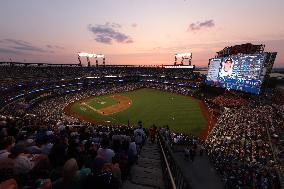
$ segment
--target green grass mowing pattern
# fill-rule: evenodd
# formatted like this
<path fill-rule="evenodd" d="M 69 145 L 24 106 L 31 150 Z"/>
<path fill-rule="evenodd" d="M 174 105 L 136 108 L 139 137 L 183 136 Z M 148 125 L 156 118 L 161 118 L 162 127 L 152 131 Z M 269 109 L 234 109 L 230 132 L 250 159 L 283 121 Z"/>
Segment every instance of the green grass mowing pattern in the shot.
<path fill-rule="evenodd" d="M 157 90 L 151 89 L 142 89 L 118 94 L 130 97 L 132 101 L 132 106 L 125 110 L 108 116 L 101 115 L 86 107 L 82 107 L 79 103 L 75 103 L 71 108 L 73 112 L 74 111 L 94 120 L 99 121 L 110 121 L 114 123 L 122 123 L 127 124 L 128 120 L 132 125 L 137 123 L 137 121 L 141 120 L 144 127 L 149 127 L 153 124 L 160 126 L 168 125 L 173 131 L 180 132 L 191 133 L 195 135 L 199 135 L 201 131 L 206 125 L 206 120 L 202 113 L 197 100 L 187 97 Z M 94 108 L 98 108 L 95 105 Z"/>

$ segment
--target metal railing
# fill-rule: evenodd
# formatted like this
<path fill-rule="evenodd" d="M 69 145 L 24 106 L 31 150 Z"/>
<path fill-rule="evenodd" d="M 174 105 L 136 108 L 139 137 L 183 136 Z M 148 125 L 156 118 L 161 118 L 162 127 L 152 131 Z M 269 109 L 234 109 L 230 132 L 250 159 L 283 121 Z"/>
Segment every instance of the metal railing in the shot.
<path fill-rule="evenodd" d="M 186 179 L 180 167 L 178 166 L 177 161 L 174 156 L 169 145 L 161 135 L 159 132 L 158 137 L 158 141 L 161 151 L 162 155 L 161 162 L 163 173 L 165 184 L 165 188 L 168 189 L 192 189 L 190 182 Z"/>

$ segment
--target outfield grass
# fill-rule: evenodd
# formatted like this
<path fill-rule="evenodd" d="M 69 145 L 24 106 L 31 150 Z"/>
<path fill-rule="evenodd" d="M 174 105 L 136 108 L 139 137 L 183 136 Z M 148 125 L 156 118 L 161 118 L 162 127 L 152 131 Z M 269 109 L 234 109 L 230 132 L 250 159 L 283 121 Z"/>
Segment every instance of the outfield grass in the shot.
<path fill-rule="evenodd" d="M 106 121 L 114 123 L 121 123 L 128 124 L 126 123 L 134 124 L 141 119 L 144 127 L 149 127 L 153 124 L 160 126 L 168 125 L 173 130 L 180 132 L 191 133 L 195 135 L 199 135 L 201 131 L 206 125 L 206 120 L 202 113 L 197 100 L 183 96 L 152 89 L 142 89 L 131 92 L 119 93 L 119 95 L 128 96 L 132 101 L 132 105 L 128 109 L 112 114 L 108 116 L 102 115 L 87 107 L 81 104 L 83 102 L 86 103 L 96 109 L 98 109 L 112 105 L 116 103 L 114 99 L 107 97 L 109 96 L 94 97 L 94 99 L 88 99 L 85 101 L 81 101 L 81 103 L 76 103 L 71 106 L 71 111 L 98 122 L 102 121 Z M 99 103 L 98 99 L 104 102 L 104 104 Z"/>

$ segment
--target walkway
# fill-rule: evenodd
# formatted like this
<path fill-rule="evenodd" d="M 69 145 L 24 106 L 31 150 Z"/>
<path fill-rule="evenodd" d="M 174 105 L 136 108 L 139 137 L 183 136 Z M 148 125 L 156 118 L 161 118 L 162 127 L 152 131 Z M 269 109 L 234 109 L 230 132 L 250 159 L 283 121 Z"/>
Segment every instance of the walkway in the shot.
<path fill-rule="evenodd" d="M 159 148 L 157 144 L 152 144 L 148 141 L 147 143 L 143 148 L 141 152 L 141 154 L 138 161 L 138 164 L 133 166 L 131 169 L 131 178 L 123 183 L 123 185 L 122 189 L 134 189 L 132 188 L 139 189 L 162 189 L 164 188 L 162 171 L 160 157 Z"/>

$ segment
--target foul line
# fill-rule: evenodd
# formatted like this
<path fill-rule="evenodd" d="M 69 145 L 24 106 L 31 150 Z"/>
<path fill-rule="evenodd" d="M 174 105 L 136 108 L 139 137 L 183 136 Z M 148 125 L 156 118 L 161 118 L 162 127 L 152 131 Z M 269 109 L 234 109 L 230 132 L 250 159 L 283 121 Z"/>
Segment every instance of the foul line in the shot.
<path fill-rule="evenodd" d="M 84 102 L 81 103 L 81 104 L 96 112 L 99 113 L 98 110 L 97 110 L 93 107 L 89 105 Z M 116 119 L 110 116 L 107 116 L 110 118 L 115 121 L 118 121 Z"/>
<path fill-rule="evenodd" d="M 89 105 L 84 102 L 81 103 L 81 104 L 86 106 L 96 112 L 98 112 L 97 109 L 96 109 L 93 107 Z"/>

